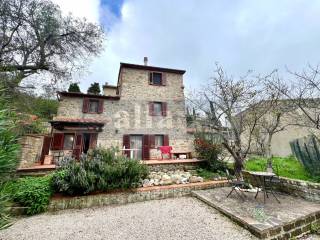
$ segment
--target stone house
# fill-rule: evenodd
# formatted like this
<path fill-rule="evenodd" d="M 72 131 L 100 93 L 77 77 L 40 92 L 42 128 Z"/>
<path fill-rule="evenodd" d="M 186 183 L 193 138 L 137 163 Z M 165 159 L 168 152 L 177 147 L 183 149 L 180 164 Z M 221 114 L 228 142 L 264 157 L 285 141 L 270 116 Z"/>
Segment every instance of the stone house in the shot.
<path fill-rule="evenodd" d="M 278 125 L 275 132 L 272 137 L 270 144 L 271 155 L 273 156 L 286 157 L 292 154 L 290 143 L 292 141 L 299 138 L 305 137 L 311 134 L 319 135 L 319 131 L 312 127 L 310 127 L 310 123 L 305 115 L 301 109 L 297 108 L 296 104 L 292 104 L 294 100 L 279 100 L 277 108 L 279 108 L 277 111 L 281 110 L 281 115 L 277 120 L 277 116 L 272 110 L 266 113 L 263 118 L 266 122 L 267 128 L 269 125 L 269 130 L 279 121 Z M 263 154 L 267 145 L 267 130 L 259 127 L 259 124 L 261 124 L 261 118 L 256 129 L 262 131 L 262 134 L 254 135 L 251 143 L 250 152 L 253 154 Z M 311 114 L 315 114 L 316 109 L 308 108 L 304 108 Z M 248 137 L 247 132 L 245 132 L 242 137 L 244 139 Z M 250 112 L 250 109 L 245 110 Z"/>
<path fill-rule="evenodd" d="M 56 159 L 67 155 L 71 155 L 79 158 L 80 154 L 98 146 L 106 148 L 117 147 L 126 155 L 131 158 L 147 160 L 161 158 L 158 146 L 172 146 L 174 152 L 187 154 L 182 157 L 190 157 L 193 147 L 193 136 L 187 133 L 183 79 L 185 70 L 148 66 L 146 57 L 145 64 L 141 65 L 125 63 L 120 63 L 117 86 L 103 85 L 103 95 L 65 92 L 58 92 L 59 105 L 57 116 L 50 122 L 52 127 L 52 138 L 50 146 L 47 146 L 50 155 Z"/>

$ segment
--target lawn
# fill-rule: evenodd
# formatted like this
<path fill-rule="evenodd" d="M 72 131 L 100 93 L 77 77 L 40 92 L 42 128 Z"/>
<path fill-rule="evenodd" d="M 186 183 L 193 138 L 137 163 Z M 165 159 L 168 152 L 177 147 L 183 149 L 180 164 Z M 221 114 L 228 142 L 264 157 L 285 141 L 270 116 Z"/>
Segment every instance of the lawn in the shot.
<path fill-rule="evenodd" d="M 314 181 L 314 180 L 308 173 L 300 162 L 295 158 L 291 156 L 289 157 L 273 157 L 272 159 L 272 163 L 274 171 L 277 175 L 293 179 L 296 179 L 310 181 Z M 264 171 L 266 168 L 267 163 L 267 159 L 266 158 L 258 157 L 253 157 L 246 161 L 245 165 L 245 169 L 251 171 Z"/>

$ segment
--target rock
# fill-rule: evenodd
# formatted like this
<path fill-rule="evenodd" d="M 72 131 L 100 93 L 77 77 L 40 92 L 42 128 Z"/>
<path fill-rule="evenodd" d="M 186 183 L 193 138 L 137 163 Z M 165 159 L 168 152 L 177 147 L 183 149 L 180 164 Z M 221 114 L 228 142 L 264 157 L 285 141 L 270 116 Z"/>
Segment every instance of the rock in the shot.
<path fill-rule="evenodd" d="M 160 184 L 159 181 L 160 183 L 159 179 L 155 179 L 154 182 L 154 186 L 158 186 Z"/>
<path fill-rule="evenodd" d="M 155 174 L 154 179 L 160 180 L 161 179 L 161 175 L 156 175 Z"/>
<path fill-rule="evenodd" d="M 180 184 L 184 184 L 188 183 L 188 178 L 182 177 L 180 181 L 182 183 Z"/>
<path fill-rule="evenodd" d="M 198 176 L 192 176 L 189 178 L 189 182 L 192 183 L 203 182 L 203 178 Z"/>
<path fill-rule="evenodd" d="M 154 184 L 155 180 L 154 179 L 150 179 L 149 183 L 152 187 Z"/>
<path fill-rule="evenodd" d="M 161 181 L 163 182 L 162 185 L 169 185 L 173 183 L 171 179 L 169 179 Z"/>
<path fill-rule="evenodd" d="M 143 188 L 144 187 L 148 187 L 152 186 L 152 185 L 149 180 L 150 179 L 144 179 L 142 183 Z"/>
<path fill-rule="evenodd" d="M 203 182 L 203 178 L 199 176 L 197 177 L 198 181 L 199 182 Z"/>
<path fill-rule="evenodd" d="M 169 175 L 165 174 L 163 175 L 162 175 L 161 179 L 162 181 L 171 180 L 171 177 Z"/>

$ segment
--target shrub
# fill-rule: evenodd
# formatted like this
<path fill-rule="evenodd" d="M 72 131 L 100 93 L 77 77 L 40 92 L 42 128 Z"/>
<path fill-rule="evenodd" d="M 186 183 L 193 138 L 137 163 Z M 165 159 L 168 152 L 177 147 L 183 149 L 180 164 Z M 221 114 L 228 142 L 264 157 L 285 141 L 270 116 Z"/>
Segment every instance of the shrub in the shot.
<path fill-rule="evenodd" d="M 47 209 L 49 202 L 51 196 L 53 192 L 51 186 L 51 176 L 47 176 L 43 177 L 30 177 L 20 178 L 10 183 L 6 191 L 10 193 L 12 198 L 14 202 L 18 203 L 21 207 L 26 207 L 25 214 L 31 215 L 43 212 Z"/>
<path fill-rule="evenodd" d="M 7 227 L 10 223 L 10 216 L 9 212 L 10 208 L 10 196 L 5 193 L 4 189 L 6 182 L 12 178 L 18 162 L 17 156 L 19 151 L 19 146 L 17 142 L 17 136 L 13 132 L 14 125 L 12 119 L 12 112 L 6 109 L 6 104 L 2 96 L 2 90 L 0 90 L 0 229 Z"/>
<path fill-rule="evenodd" d="M 197 153 L 199 158 L 202 159 L 207 160 L 204 166 L 206 168 L 209 170 L 214 171 L 224 171 L 227 167 L 225 162 L 218 158 L 222 154 L 222 149 L 221 144 L 218 143 L 214 137 L 210 135 L 206 135 L 202 133 L 200 135 L 200 133 L 196 135 L 194 143 L 195 150 Z"/>
<path fill-rule="evenodd" d="M 64 160 L 59 171 L 54 174 L 52 180 L 54 191 L 72 195 L 81 195 L 96 191 L 105 191 L 113 189 L 125 189 L 135 187 L 137 186 L 141 179 L 145 178 L 148 174 L 147 167 L 141 164 L 137 161 L 128 159 L 122 156 L 117 156 L 115 149 L 102 150 L 104 149 L 97 149 L 86 156 L 82 156 L 79 162 L 75 161 L 74 159 Z"/>

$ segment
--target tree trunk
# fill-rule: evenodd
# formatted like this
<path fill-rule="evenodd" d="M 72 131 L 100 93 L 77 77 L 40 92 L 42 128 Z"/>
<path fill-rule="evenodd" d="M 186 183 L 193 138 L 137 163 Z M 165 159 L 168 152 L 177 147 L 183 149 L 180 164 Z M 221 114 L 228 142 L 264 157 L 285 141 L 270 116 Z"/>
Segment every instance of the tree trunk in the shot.
<path fill-rule="evenodd" d="M 271 148 L 272 134 L 269 133 L 268 135 L 267 142 L 266 154 L 267 160 L 267 172 L 273 172 L 272 167 L 272 159 Z"/>
<path fill-rule="evenodd" d="M 244 166 L 243 164 L 244 160 L 241 156 L 237 156 L 234 160 L 235 160 L 234 167 L 235 174 L 238 179 L 241 179 L 242 177 L 241 171 L 243 170 Z"/>

